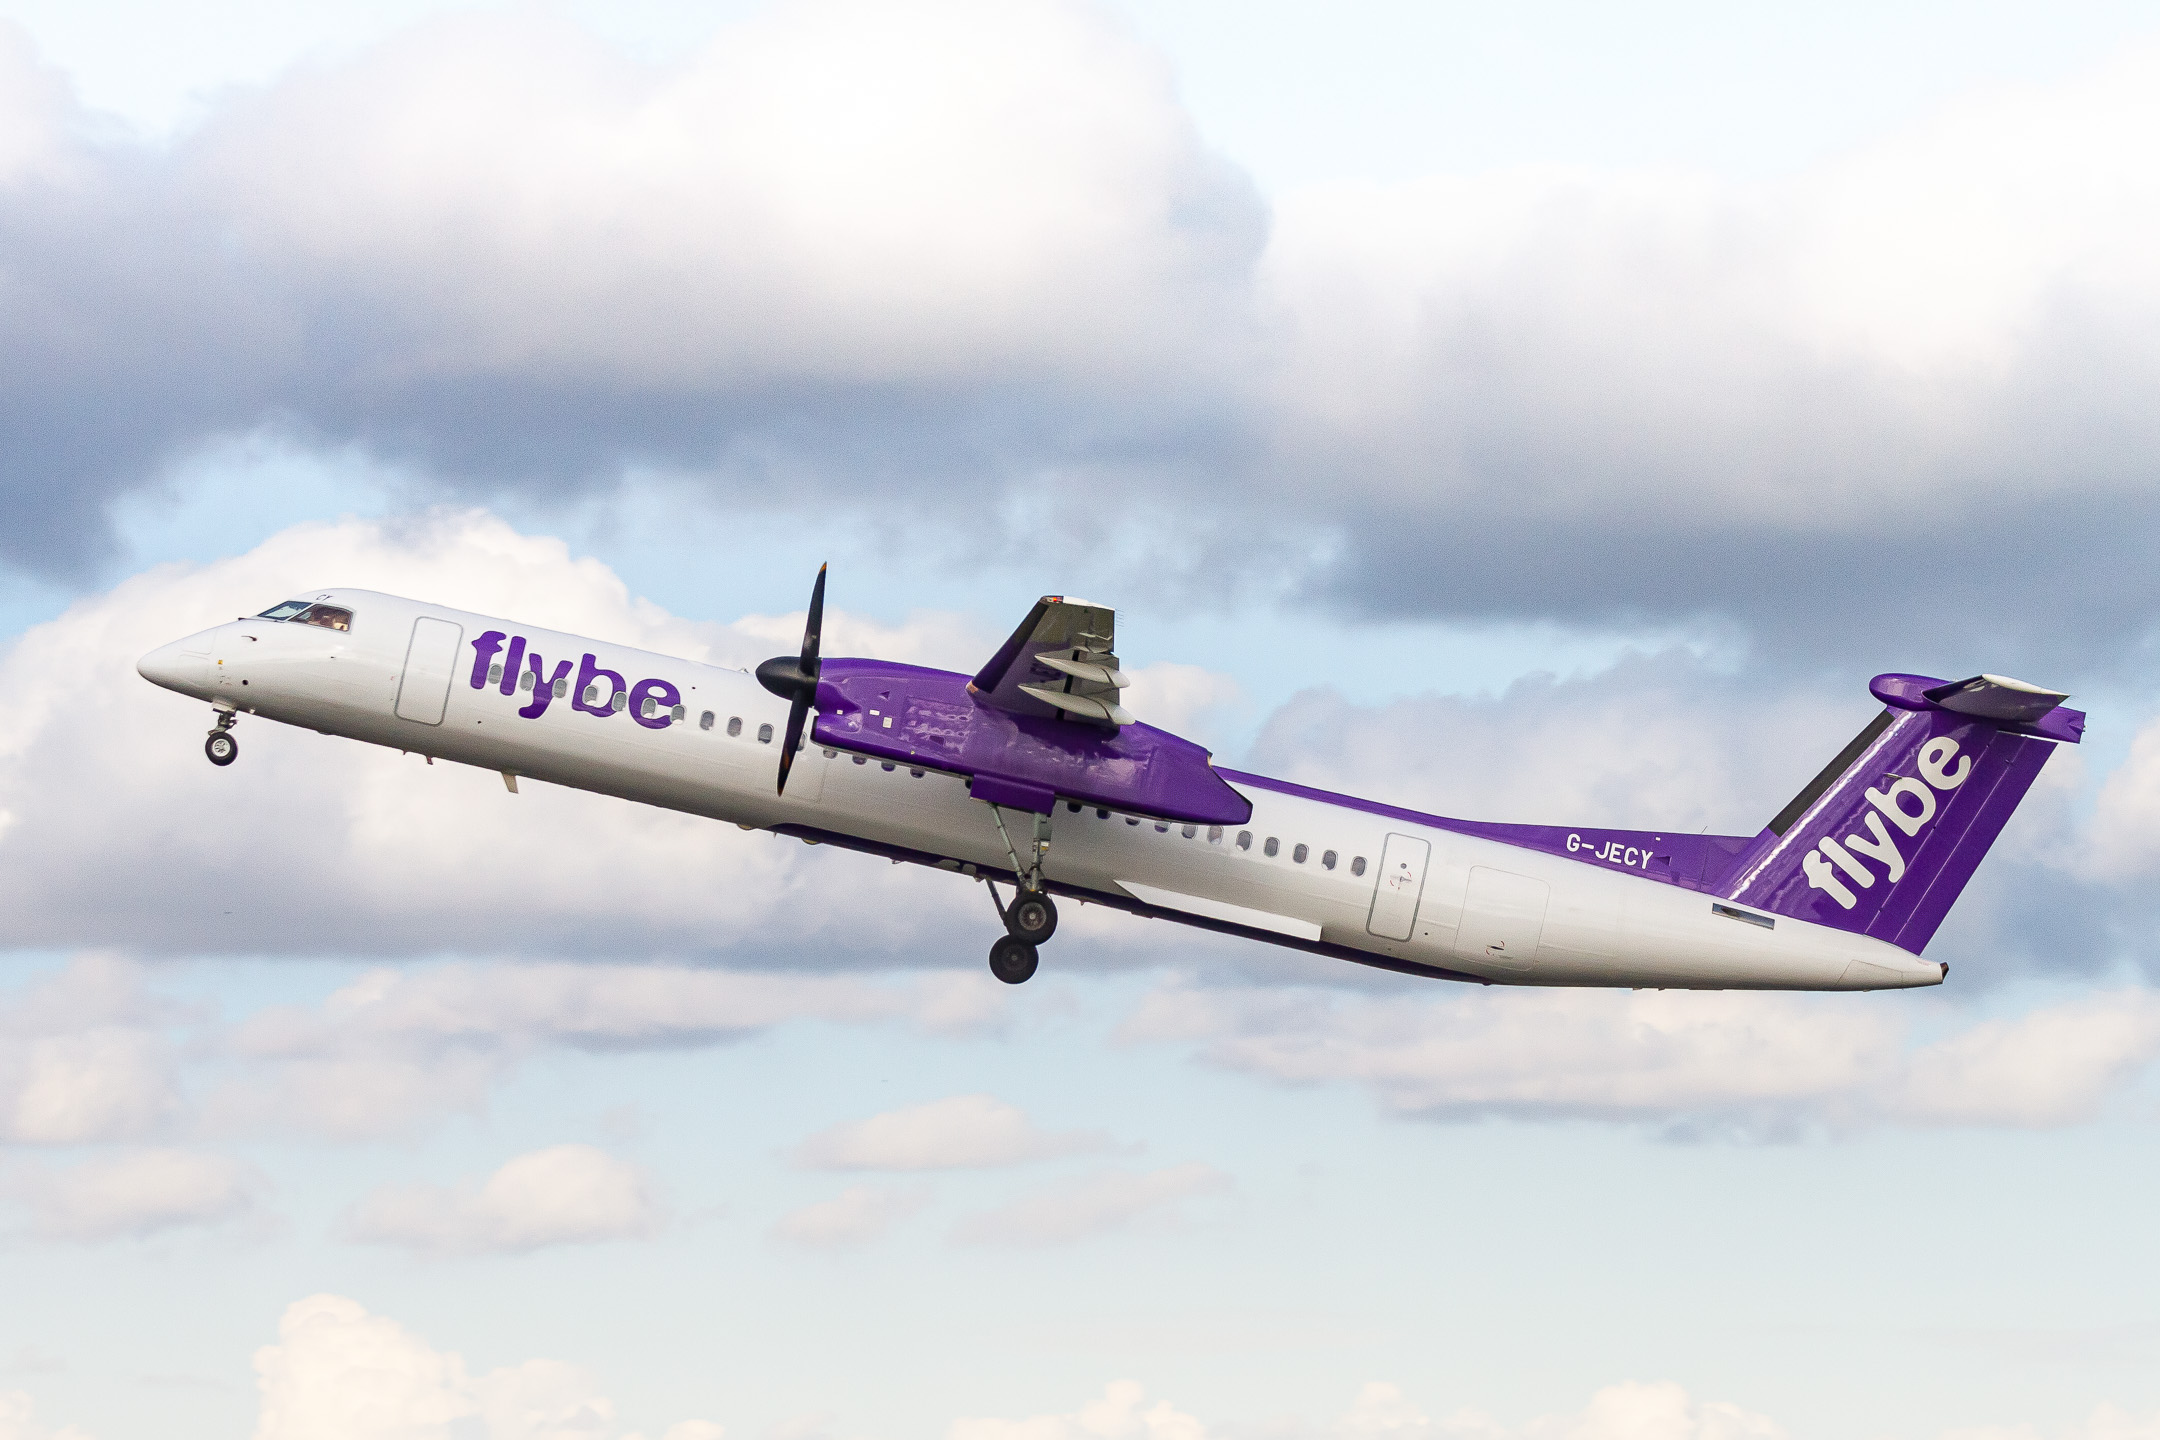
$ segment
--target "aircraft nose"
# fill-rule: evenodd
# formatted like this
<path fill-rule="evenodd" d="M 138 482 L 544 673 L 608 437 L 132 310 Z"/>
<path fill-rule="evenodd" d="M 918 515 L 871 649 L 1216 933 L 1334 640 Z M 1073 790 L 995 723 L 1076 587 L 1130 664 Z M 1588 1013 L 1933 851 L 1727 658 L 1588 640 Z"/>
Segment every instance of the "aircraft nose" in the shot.
<path fill-rule="evenodd" d="M 141 657 L 137 665 L 138 673 L 154 684 L 185 694 L 200 696 L 207 692 L 208 647 L 209 631 L 158 648 Z"/>

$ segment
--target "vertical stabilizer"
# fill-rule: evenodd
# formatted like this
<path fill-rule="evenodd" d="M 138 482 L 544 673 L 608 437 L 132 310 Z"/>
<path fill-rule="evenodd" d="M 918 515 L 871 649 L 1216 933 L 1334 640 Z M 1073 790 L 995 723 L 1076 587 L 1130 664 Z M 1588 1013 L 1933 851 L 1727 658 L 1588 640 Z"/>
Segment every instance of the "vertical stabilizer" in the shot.
<path fill-rule="evenodd" d="M 1770 825 L 1736 861 L 1721 888 L 1730 899 L 1771 912 L 1873 936 L 1915 953 L 1924 947 L 2058 743 L 2078 743 L 2085 715 L 2062 707 L 2064 694 L 1987 674 L 1956 683 L 1893 673 L 1876 677 L 1869 688 L 1887 707 Z"/>

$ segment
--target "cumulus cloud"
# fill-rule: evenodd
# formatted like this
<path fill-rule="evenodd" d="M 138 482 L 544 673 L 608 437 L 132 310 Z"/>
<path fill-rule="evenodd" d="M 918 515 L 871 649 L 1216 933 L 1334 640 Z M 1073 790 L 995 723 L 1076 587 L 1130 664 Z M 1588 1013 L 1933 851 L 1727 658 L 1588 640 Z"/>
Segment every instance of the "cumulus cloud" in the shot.
<path fill-rule="evenodd" d="M 448 1440 L 452 1436 L 489 1440 L 532 1440 L 573 1435 L 600 1440 L 642 1440 L 619 1427 L 614 1402 L 597 1392 L 593 1376 L 575 1365 L 540 1358 L 473 1376 L 458 1353 L 438 1350 L 387 1317 L 372 1314 L 352 1299 L 326 1293 L 293 1303 L 280 1320 L 278 1342 L 257 1351 L 254 1360 L 260 1398 L 255 1440 Z M 669 1429 L 657 1440 L 721 1440 L 721 1426 L 688 1420 Z"/>
<path fill-rule="evenodd" d="M 836 1249 L 857 1246 L 883 1237 L 896 1223 L 918 1212 L 927 1203 L 928 1195 L 920 1190 L 883 1188 L 857 1184 L 830 1200 L 817 1202 L 782 1217 L 771 1229 L 772 1238 L 794 1245 L 814 1249 Z"/>
<path fill-rule="evenodd" d="M 90 1433 L 70 1425 L 52 1429 L 38 1421 L 32 1397 L 27 1392 L 0 1389 L 0 1440 L 94 1440 Z"/>
<path fill-rule="evenodd" d="M 1580 1412 L 1540 1416 L 1520 1426 L 1505 1425 L 1480 1412 L 1464 1410 L 1435 1421 L 1392 1384 L 1377 1382 L 1365 1386 L 1349 1410 L 1323 1431 L 1297 1431 L 1331 1440 L 1574 1440 L 1784 1440 L 1788 1432 L 1768 1418 L 1727 1402 L 1696 1400 L 1677 1384 L 1627 1382 L 1600 1389 Z M 1162 1400 L 1148 1404 L 1143 1386 L 1129 1380 L 1109 1384 L 1101 1398 L 1072 1412 L 1020 1419 L 962 1419 L 949 1428 L 947 1440 L 1203 1440 L 1226 1433 Z"/>
<path fill-rule="evenodd" d="M 178 1009 L 147 994 L 136 965 L 109 954 L 85 954 L 0 1001 L 0 1141 L 22 1144 L 69 1144 L 137 1138 L 159 1127 L 180 1105 L 175 1058 L 161 1027 Z"/>
<path fill-rule="evenodd" d="M 88 1242 L 144 1237 L 179 1228 L 215 1226 L 246 1217 L 254 1210 L 262 1182 L 247 1165 L 230 1156 L 168 1148 L 152 1148 L 104 1155 L 63 1168 L 38 1168 L 17 1174 L 0 1189 L 11 1192 L 27 1213 L 29 1231 L 41 1238 Z"/>
<path fill-rule="evenodd" d="M 897 983 L 661 966 L 466 964 L 371 970 L 315 1007 L 273 1005 L 247 1017 L 220 1038 L 222 1051 L 254 1073 L 205 1095 L 206 1125 L 225 1131 L 290 1127 L 351 1138 L 391 1133 L 445 1111 L 478 1109 L 494 1084 L 525 1058 L 549 1048 L 626 1052 L 730 1043 L 788 1022 L 812 1020 L 844 1024 L 906 1023 L 931 1034 L 975 1034 L 998 1023 L 1006 1000 L 987 976 L 934 974 Z"/>
<path fill-rule="evenodd" d="M 1778 1137 L 1809 1126 L 1956 1125 L 2049 1128 L 2087 1121 L 2144 1074 L 2160 1054 L 2160 998 L 2146 989 L 2089 997 L 1929 1038 L 1916 1036 L 1908 1018 L 1876 1002 L 1718 992 L 1476 990 L 1432 999 L 1364 999 L 1285 988 L 1202 988 L 1173 984 L 1150 995 L 1121 1027 L 1127 1040 L 1189 1042 L 1210 1063 L 1292 1084 L 1360 1084 L 1397 1115 L 1439 1119 L 1497 1116 L 1531 1120 L 1591 1119 Z"/>
<path fill-rule="evenodd" d="M 986 1094 L 951 1097 L 839 1125 L 806 1139 L 793 1155 L 795 1164 L 809 1169 L 915 1171 L 992 1168 L 1108 1147 L 1109 1139 L 1100 1132 L 1047 1132 L 1037 1129 L 1023 1110 Z"/>
<path fill-rule="evenodd" d="M 1175 1227 L 1186 1221 L 1185 1201 L 1231 1190 L 1231 1178 L 1209 1165 L 1194 1162 L 1146 1172 L 1108 1169 L 1053 1183 L 998 1208 L 962 1219 L 954 1233 L 955 1240 L 971 1244 L 1040 1246 L 1074 1242 L 1142 1224 Z"/>
<path fill-rule="evenodd" d="M 659 1228 L 664 1218 L 643 1170 L 589 1145 L 563 1144 L 517 1156 L 480 1182 L 448 1188 L 424 1184 L 380 1189 L 357 1207 L 346 1227 L 351 1238 L 364 1243 L 391 1245 L 431 1255 L 520 1254 L 551 1247 L 647 1237 Z"/>
<path fill-rule="evenodd" d="M 897 482 L 1002 500 L 982 513 L 1091 540 L 1220 601 L 1248 573 L 1376 615 L 1738 618 L 1790 655 L 1842 652 L 1857 633 L 1926 643 L 1949 617 L 1992 640 L 1991 669 L 2039 659 L 2099 668 L 2150 625 L 2160 593 L 2135 548 L 2149 521 L 2156 292 L 2145 260 L 2160 229 L 2152 48 L 2053 85 L 1980 93 L 1781 183 L 1736 188 L 1703 175 L 1535 170 L 1318 186 L 1263 202 L 1200 141 L 1165 64 L 1098 7 L 1070 2 L 817 0 L 729 26 L 685 63 L 649 67 L 538 10 L 437 19 L 362 55 L 225 96 L 181 142 L 148 150 L 105 138 L 13 32 L 0 55 L 0 251 L 25 296 L 0 352 L 10 446 L 1 540 L 18 566 L 79 565 L 109 500 L 204 440 L 272 425 L 303 441 L 391 455 L 425 486 L 575 487 L 653 465 L 722 500 L 785 491 L 824 512 L 861 507 Z M 2058 583 L 2073 563 L 2107 588 Z"/>

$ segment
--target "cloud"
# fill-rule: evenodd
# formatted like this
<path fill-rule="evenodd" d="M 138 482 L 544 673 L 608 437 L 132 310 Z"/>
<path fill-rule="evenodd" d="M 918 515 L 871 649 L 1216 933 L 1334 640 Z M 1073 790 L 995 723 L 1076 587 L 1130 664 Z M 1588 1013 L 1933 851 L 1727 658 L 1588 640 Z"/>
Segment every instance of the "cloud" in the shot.
<path fill-rule="evenodd" d="M 270 1006 L 238 1022 L 220 1041 L 221 1050 L 250 1072 L 204 1097 L 205 1125 L 220 1132 L 291 1128 L 349 1138 L 390 1134 L 448 1111 L 477 1109 L 495 1084 L 530 1055 L 557 1048 L 607 1053 L 691 1048 L 737 1041 L 786 1023 L 810 1020 L 849 1025 L 908 1024 L 933 1035 L 978 1033 L 999 1023 L 1006 999 L 987 976 L 932 973 L 900 983 L 656 966 L 555 964 L 460 964 L 369 971 L 316 1007 Z"/>
<path fill-rule="evenodd" d="M 1045 1132 L 1036 1128 L 1023 1110 L 984 1094 L 951 1097 L 843 1124 L 808 1138 L 795 1152 L 794 1163 L 806 1169 L 913 1171 L 993 1168 L 1109 1147 L 1108 1137 L 1099 1132 Z"/>
<path fill-rule="evenodd" d="M 925 1192 L 858 1185 L 849 1187 L 832 1200 L 814 1203 L 781 1218 L 771 1229 L 772 1238 L 805 1248 L 836 1249 L 861 1245 L 882 1237 L 896 1223 L 918 1212 L 928 1201 Z"/>
<path fill-rule="evenodd" d="M 278 1343 L 258 1349 L 254 1360 L 261 1400 L 254 1440 L 448 1440 L 452 1436 L 486 1440 L 556 1440 L 573 1435 L 598 1440 L 641 1440 L 620 1430 L 613 1402 L 598 1393 L 588 1372 L 560 1361 L 537 1359 L 473 1376 L 458 1353 L 437 1350 L 390 1319 L 371 1314 L 352 1299 L 324 1293 L 293 1303 L 280 1320 Z M 721 1426 L 688 1420 L 667 1430 L 659 1440 L 721 1440 Z"/>
<path fill-rule="evenodd" d="M 433 1255 L 520 1254 L 550 1247 L 649 1237 L 664 1221 L 645 1172 L 590 1145 L 563 1144 L 517 1156 L 476 1185 L 469 1182 L 452 1189 L 426 1184 L 381 1189 L 359 1205 L 345 1227 L 352 1240 L 389 1245 Z"/>
<path fill-rule="evenodd" d="M 426 493 L 606 491 L 629 473 L 665 475 L 707 498 L 864 515 L 893 487 L 968 498 L 1017 538 L 1050 528 L 1119 560 L 1128 574 L 1223 606 L 1286 590 L 1370 616 L 1553 616 L 1572 624 L 1735 618 L 1789 661 L 1846 653 L 1856 637 L 1929 646 L 1948 615 L 1995 651 L 1987 665 L 2110 669 L 2160 605 L 2137 547 L 2153 515 L 2154 243 L 2160 224 L 2152 47 L 2050 85 L 1981 92 L 1782 183 L 1736 187 L 1694 174 L 1536 169 L 1317 186 L 1263 202 L 1233 165 L 1205 149 L 1165 62 L 1094 5 L 816 0 L 725 28 L 692 60 L 650 67 L 545 12 L 446 16 L 361 55 L 228 94 L 177 144 L 145 148 L 106 137 L 12 29 L 0 55 L 0 258 L 23 296 L 0 352 L 9 470 L 0 479 L 0 544 L 18 567 L 79 570 L 105 530 L 104 505 L 209 441 L 268 428 L 300 444 L 387 458 Z"/>
<path fill-rule="evenodd" d="M 132 662 L 154 646 L 324 582 L 416 595 L 703 661 L 744 667 L 799 639 L 800 621 L 754 617 L 738 626 L 696 625 L 636 600 L 607 568 L 476 513 L 446 512 L 404 522 L 295 526 L 242 556 L 199 567 L 161 566 L 22 634 L 6 658 L 23 681 L 0 724 L 0 942 L 19 946 L 115 944 L 170 953 L 491 954 L 596 958 L 765 953 L 776 966 L 819 968 L 941 958 L 962 914 L 973 936 L 989 919 L 981 893 L 962 882 L 666 811 L 531 782 L 511 796 L 495 775 L 243 718 L 241 764 L 218 771 L 199 754 L 209 709 L 142 682 Z M 933 616 L 896 629 L 828 613 L 827 647 L 915 660 L 981 653 L 958 623 Z M 838 907 L 806 900 L 843 877 L 858 903 Z M 108 823 L 119 806 L 131 823 Z"/>
<path fill-rule="evenodd" d="M 70 1167 L 27 1170 L 10 1178 L 5 1187 L 27 1211 L 30 1232 L 42 1238 L 86 1242 L 145 1237 L 174 1229 L 220 1225 L 246 1217 L 254 1211 L 262 1182 L 247 1165 L 230 1156 L 166 1148 L 125 1151 L 80 1162 Z"/>
<path fill-rule="evenodd" d="M 1479 1412 L 1466 1410 L 1438 1420 L 1429 1417 L 1392 1384 L 1377 1382 L 1365 1386 L 1350 1409 L 1323 1432 L 1296 1430 L 1330 1440 L 1570 1440 L 1784 1440 L 1788 1432 L 1768 1418 L 1727 1402 L 1697 1401 L 1677 1384 L 1626 1382 L 1600 1389 L 1580 1412 L 1538 1417 L 1519 1427 L 1504 1425 Z M 948 1440 L 1203 1440 L 1225 1433 L 1161 1400 L 1149 1406 L 1142 1385 L 1128 1380 L 1109 1384 L 1102 1398 L 1070 1413 L 1041 1415 L 1022 1420 L 962 1419 L 948 1429 Z"/>
<path fill-rule="evenodd" d="M 176 1008 L 156 1001 L 142 988 L 138 967 L 108 954 L 85 954 L 74 958 L 61 970 L 0 1001 L 0 1142 L 57 1145 L 138 1138 L 158 1128 L 180 1105 L 174 1057 L 158 1027 Z"/>
<path fill-rule="evenodd" d="M 1185 1217 L 1180 1202 L 1230 1190 L 1231 1178 L 1205 1163 L 1188 1163 L 1148 1172 L 1108 1169 L 1054 1183 L 998 1208 L 963 1219 L 953 1234 L 962 1243 L 1025 1246 L 1055 1245 L 1090 1238 L 1147 1222 L 1177 1226 Z"/>
<path fill-rule="evenodd" d="M 1174 983 L 1149 995 L 1119 1032 L 1130 1042 L 1190 1042 L 1209 1063 L 1291 1084 L 1350 1083 L 1363 1086 L 1394 1114 L 1442 1120 L 1490 1116 L 1543 1121 L 1583 1119 L 1778 1137 L 1812 1125 L 1840 1129 L 1878 1125 L 2054 1128 L 2089 1120 L 2145 1073 L 2160 1052 L 2160 995 L 2141 989 L 2089 997 L 1915 1043 L 1909 1019 L 1877 1002 L 1719 992 L 1478 990 L 1430 999 L 1365 999 L 1290 988 L 1207 989 Z"/>
<path fill-rule="evenodd" d="M 55 1429 L 46 1427 L 37 1420 L 34 1403 L 30 1394 L 20 1391 L 0 1390 L 0 1440 L 94 1440 L 90 1433 L 72 1426 L 65 1426 Z"/>

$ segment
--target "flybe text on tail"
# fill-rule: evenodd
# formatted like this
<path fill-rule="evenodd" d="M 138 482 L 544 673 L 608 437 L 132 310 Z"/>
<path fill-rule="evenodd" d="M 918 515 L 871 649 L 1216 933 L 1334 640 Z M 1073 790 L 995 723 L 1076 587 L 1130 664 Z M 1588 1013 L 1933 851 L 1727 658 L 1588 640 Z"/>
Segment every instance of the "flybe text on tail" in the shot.
<path fill-rule="evenodd" d="M 2058 743 L 2075 743 L 2082 737 L 2083 714 L 2060 707 L 2061 694 L 1992 675 L 1954 683 L 1907 675 L 1883 675 L 1870 688 L 1887 708 L 1739 855 L 1722 887 L 1730 898 L 1780 914 L 1876 937 L 1916 952 L 1926 943 Z"/>

